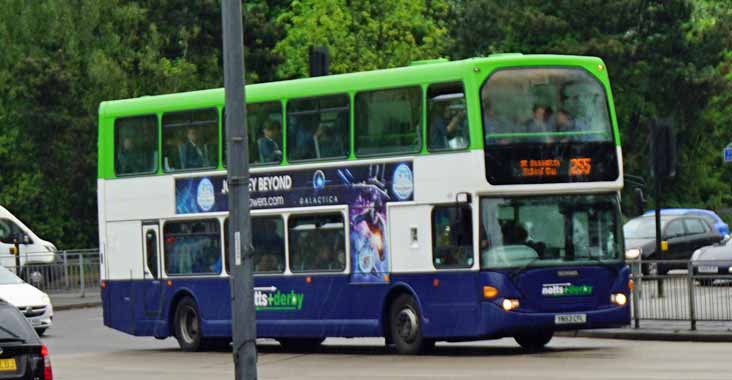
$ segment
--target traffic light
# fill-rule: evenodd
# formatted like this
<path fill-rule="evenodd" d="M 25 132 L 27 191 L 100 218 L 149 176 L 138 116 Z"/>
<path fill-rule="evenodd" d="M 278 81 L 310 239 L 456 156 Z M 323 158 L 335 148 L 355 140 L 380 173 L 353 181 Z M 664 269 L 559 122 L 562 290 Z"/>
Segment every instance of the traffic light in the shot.
<path fill-rule="evenodd" d="M 651 156 L 653 161 L 651 166 L 653 175 L 660 178 L 667 178 L 675 176 L 676 164 L 676 143 L 671 122 L 667 120 L 654 120 L 652 128 L 651 145 Z"/>

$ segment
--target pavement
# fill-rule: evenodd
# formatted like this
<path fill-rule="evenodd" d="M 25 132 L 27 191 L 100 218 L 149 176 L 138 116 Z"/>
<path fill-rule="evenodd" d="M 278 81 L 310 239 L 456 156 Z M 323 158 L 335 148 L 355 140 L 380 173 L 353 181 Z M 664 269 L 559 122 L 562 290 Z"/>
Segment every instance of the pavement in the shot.
<path fill-rule="evenodd" d="M 697 322 L 695 330 L 691 330 L 691 323 L 688 321 L 655 321 L 641 320 L 638 328 L 631 326 L 621 328 L 605 329 L 583 330 L 559 333 L 560 336 L 566 336 L 609 339 L 644 340 L 669 341 L 704 342 L 732 342 L 732 321 L 728 322 Z"/>
<path fill-rule="evenodd" d="M 732 343 L 667 342 L 555 337 L 543 352 L 528 353 L 520 348 L 513 339 L 459 343 L 439 343 L 433 352 L 420 356 L 401 356 L 385 347 L 383 339 L 370 338 L 348 339 L 327 339 L 322 349 L 303 352 L 289 352 L 271 340 L 257 340 L 258 355 L 257 370 L 260 379 L 297 380 L 429 380 L 442 379 L 581 380 L 590 379 L 613 380 L 655 379 L 672 380 L 704 379 L 715 380 L 730 379 L 729 360 Z M 136 337 L 103 327 L 101 307 L 61 311 L 56 314 L 56 323 L 42 339 L 49 348 L 55 380 L 85 380 L 89 379 L 126 380 L 132 378 L 138 380 L 196 380 L 234 377 L 232 356 L 230 350 L 192 353 L 180 351 L 174 339 L 159 340 L 149 337 Z"/>
<path fill-rule="evenodd" d="M 100 290 L 98 289 L 90 289 L 82 293 L 80 291 L 56 293 L 48 293 L 55 311 L 67 310 L 83 308 L 96 307 L 102 305 Z"/>

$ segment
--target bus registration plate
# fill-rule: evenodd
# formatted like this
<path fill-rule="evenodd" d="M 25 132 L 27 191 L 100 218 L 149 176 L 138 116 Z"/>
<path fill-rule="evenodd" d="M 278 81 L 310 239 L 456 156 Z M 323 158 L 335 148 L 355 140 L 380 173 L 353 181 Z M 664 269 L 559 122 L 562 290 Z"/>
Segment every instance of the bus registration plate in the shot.
<path fill-rule="evenodd" d="M 0 371 L 15 371 L 17 370 L 15 358 L 11 358 L 9 359 L 0 359 Z"/>
<path fill-rule="evenodd" d="M 699 272 L 704 273 L 715 273 L 715 275 L 718 271 L 718 267 L 716 266 L 699 266 L 698 268 Z"/>
<path fill-rule="evenodd" d="M 582 324 L 586 323 L 587 317 L 586 319 L 586 314 L 560 314 L 555 316 L 555 324 L 559 325 L 562 324 Z"/>

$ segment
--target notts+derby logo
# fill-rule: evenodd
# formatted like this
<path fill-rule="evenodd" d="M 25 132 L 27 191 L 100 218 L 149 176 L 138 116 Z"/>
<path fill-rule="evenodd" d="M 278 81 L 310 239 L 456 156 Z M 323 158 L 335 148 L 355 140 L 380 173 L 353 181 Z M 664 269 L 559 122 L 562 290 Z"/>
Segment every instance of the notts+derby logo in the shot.
<path fill-rule="evenodd" d="M 541 295 L 546 296 L 553 297 L 570 296 L 584 296 L 592 294 L 592 286 L 586 285 L 573 285 L 568 282 L 566 283 L 544 284 L 543 283 Z"/>
<path fill-rule="evenodd" d="M 257 311 L 294 311 L 301 310 L 303 305 L 304 295 L 303 293 L 295 293 L 293 289 L 288 293 L 279 292 L 276 287 L 273 286 L 269 287 L 254 287 L 254 302 Z"/>

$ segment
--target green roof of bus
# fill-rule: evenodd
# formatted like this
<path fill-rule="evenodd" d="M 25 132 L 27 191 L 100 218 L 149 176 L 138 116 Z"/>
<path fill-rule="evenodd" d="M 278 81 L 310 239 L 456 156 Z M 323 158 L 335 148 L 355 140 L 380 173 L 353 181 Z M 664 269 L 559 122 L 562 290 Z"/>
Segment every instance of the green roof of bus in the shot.
<path fill-rule="evenodd" d="M 395 87 L 406 85 L 465 79 L 477 64 L 483 69 L 493 70 L 490 66 L 502 67 L 507 66 L 552 66 L 563 65 L 584 67 L 597 76 L 603 83 L 607 84 L 606 70 L 598 72 L 597 65 L 604 64 L 600 58 L 579 56 L 498 54 L 493 56 L 455 61 L 429 63 L 420 61 L 418 65 L 379 70 L 256 84 L 246 86 L 246 100 L 251 103 L 278 99 L 295 98 L 337 93 L 350 93 L 362 90 Z M 100 116 L 115 117 L 163 112 L 175 110 L 192 109 L 224 104 L 224 88 L 153 96 L 101 102 L 99 110 Z"/>

